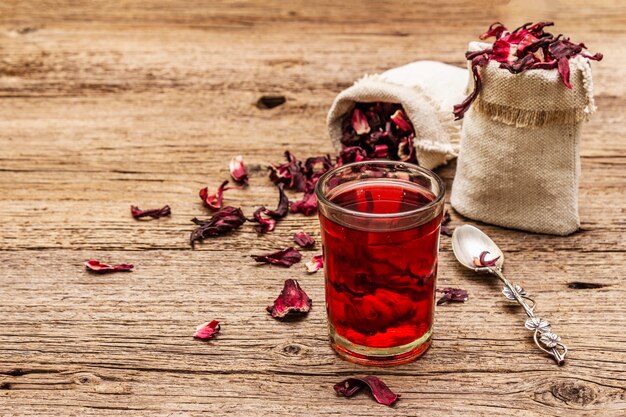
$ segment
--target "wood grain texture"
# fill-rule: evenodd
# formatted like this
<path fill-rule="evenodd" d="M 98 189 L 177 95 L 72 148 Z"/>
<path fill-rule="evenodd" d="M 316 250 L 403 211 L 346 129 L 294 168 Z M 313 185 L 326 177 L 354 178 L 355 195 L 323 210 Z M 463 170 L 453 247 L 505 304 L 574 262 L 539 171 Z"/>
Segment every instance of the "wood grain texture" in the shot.
<path fill-rule="evenodd" d="M 304 2 L 102 1 L 7 1 L 0 5 L 0 273 L 0 415 L 191 415 L 272 416 L 313 415 L 413 416 L 418 415 L 617 416 L 626 414 L 626 310 L 624 303 L 626 143 L 623 132 L 626 119 L 626 6 L 623 2 L 457 1 Z M 190 217 L 208 217 L 196 194 L 205 185 L 215 187 L 228 176 L 227 160 L 242 152 L 252 171 L 251 185 L 246 191 L 228 191 L 226 201 L 249 212 L 260 204 L 274 205 L 277 197 L 264 168 L 288 149 L 304 157 L 332 151 L 325 129 L 325 114 L 335 95 L 363 74 L 377 72 L 417 59 L 433 59 L 464 66 L 464 46 L 495 19 L 513 26 L 538 19 L 555 19 L 560 31 L 606 55 L 593 69 L 599 111 L 585 127 L 582 149 L 581 231 L 569 237 L 544 236 L 480 225 L 506 250 L 507 274 L 534 295 L 542 315 L 550 319 L 571 350 L 567 364 L 559 369 L 535 349 L 520 312 L 505 302 L 496 283 L 461 269 L 454 262 L 449 239 L 442 239 L 439 286 L 465 287 L 471 293 L 468 303 L 441 306 L 436 313 L 434 348 L 415 363 L 387 369 L 371 369 L 341 361 L 328 346 L 322 273 L 307 275 L 300 264 L 288 269 L 255 266 L 248 255 L 290 244 L 292 233 L 303 228 L 319 238 L 317 219 L 293 215 L 280 222 L 275 232 L 259 238 L 248 224 L 232 235 L 207 241 L 194 251 L 189 248 Z M 403 397 L 393 410 L 379 405 L 363 394 L 347 400 L 336 396 L 331 386 L 348 375 L 376 373 Z M 289 277 L 297 277 L 314 301 L 312 312 L 302 320 L 276 322 L 264 310 Z M 136 272 L 98 277 L 85 272 L 82 264 L 88 258 L 135 263 Z M 130 204 L 149 207 L 171 204 L 173 217 L 154 221 L 134 221 L 127 210 Z M 214 318 L 224 324 L 217 339 L 204 343 L 190 338 L 196 324 Z M 260 94 L 285 94 L 288 103 L 270 111 L 253 106 Z M 454 163 L 437 171 L 450 186 L 456 169 Z M 468 221 L 453 213 L 453 227 Z"/>

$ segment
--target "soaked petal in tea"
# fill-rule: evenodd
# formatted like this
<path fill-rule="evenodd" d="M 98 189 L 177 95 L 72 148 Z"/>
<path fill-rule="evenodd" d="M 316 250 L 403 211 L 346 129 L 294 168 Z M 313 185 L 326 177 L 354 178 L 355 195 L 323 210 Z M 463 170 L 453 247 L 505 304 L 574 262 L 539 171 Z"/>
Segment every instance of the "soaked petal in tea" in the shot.
<path fill-rule="evenodd" d="M 252 255 L 253 259 L 257 262 L 271 264 L 285 267 L 289 267 L 296 263 L 300 262 L 302 255 L 298 251 L 298 250 L 292 247 L 289 247 L 282 250 L 275 252 L 262 255 Z"/>
<path fill-rule="evenodd" d="M 367 376 L 363 377 L 355 377 L 349 378 L 335 385 L 334 389 L 337 393 L 345 397 L 351 397 L 362 389 L 368 387 L 374 398 L 377 402 L 384 405 L 391 406 L 399 399 L 400 395 L 393 392 L 391 390 L 382 380 L 375 376 Z"/>
<path fill-rule="evenodd" d="M 315 244 L 315 240 L 309 235 L 305 232 L 301 231 L 294 234 L 293 239 L 295 243 L 304 248 L 309 248 L 314 246 Z"/>
<path fill-rule="evenodd" d="M 312 257 L 311 261 L 310 261 L 305 264 L 307 268 L 307 273 L 312 273 L 316 272 L 323 267 L 323 255 L 317 255 Z"/>
<path fill-rule="evenodd" d="M 243 156 L 239 155 L 233 158 L 232 158 L 229 164 L 229 169 L 231 177 L 237 182 L 248 184 L 248 174 L 242 157 Z"/>
<path fill-rule="evenodd" d="M 191 234 L 190 241 L 193 248 L 195 241 L 203 240 L 209 237 L 213 237 L 227 233 L 240 227 L 246 220 L 241 209 L 230 206 L 225 206 L 213 215 L 212 219 L 206 220 L 200 220 L 196 218 L 192 219 L 192 222 L 199 226 Z"/>
<path fill-rule="evenodd" d="M 457 302 L 464 302 L 468 300 L 468 292 L 465 290 L 457 288 L 445 287 L 446 288 L 436 289 L 437 292 L 445 293 L 437 302 L 437 305 L 440 305 L 450 301 Z"/>
<path fill-rule="evenodd" d="M 169 205 L 165 205 L 165 206 L 159 209 L 155 209 L 141 210 L 139 207 L 131 205 L 130 209 L 132 217 L 136 219 L 147 217 L 150 217 L 156 219 L 162 217 L 171 215 L 171 210 Z"/>
<path fill-rule="evenodd" d="M 220 326 L 218 320 L 212 320 L 211 322 L 207 322 L 202 324 L 197 327 L 193 335 L 194 338 L 201 339 L 210 339 L 214 337 L 220 330 Z"/>
<path fill-rule="evenodd" d="M 90 260 L 84 263 L 87 269 L 92 272 L 100 273 L 123 272 L 128 272 L 130 271 L 135 267 L 131 264 L 125 264 L 111 265 L 100 262 L 96 260 Z"/>
<path fill-rule="evenodd" d="M 281 292 L 272 305 L 267 307 L 267 311 L 275 318 L 283 318 L 292 313 L 299 313 L 304 314 L 309 312 L 312 305 L 312 301 L 301 287 L 297 281 L 293 279 L 287 279 Z"/>

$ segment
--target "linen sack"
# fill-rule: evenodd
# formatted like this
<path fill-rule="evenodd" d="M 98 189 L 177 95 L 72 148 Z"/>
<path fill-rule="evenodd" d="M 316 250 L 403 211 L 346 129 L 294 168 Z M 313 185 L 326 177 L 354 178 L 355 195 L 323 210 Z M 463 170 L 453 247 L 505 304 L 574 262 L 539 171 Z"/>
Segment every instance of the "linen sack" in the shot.
<path fill-rule="evenodd" d="M 383 102 L 398 103 L 402 105 L 415 130 L 414 146 L 419 165 L 431 170 L 457 156 L 461 122 L 453 120 L 453 105 L 463 100 L 467 83 L 467 74 L 464 69 L 433 61 L 418 61 L 389 70 L 381 74 L 365 76 L 343 91 L 336 97 L 328 113 L 327 122 L 330 137 L 337 150 L 341 150 L 342 122 L 344 115 L 352 110 L 356 102 Z"/>
<path fill-rule="evenodd" d="M 580 169 L 580 142 L 582 122 L 595 110 L 591 70 L 589 59 L 579 56 L 570 60 L 570 76 L 571 90 L 564 85 L 557 70 L 528 70 L 519 74 L 512 74 L 493 61 L 480 70 L 482 85 L 480 93 L 464 117 L 461 135 L 461 146 L 451 196 L 451 205 L 461 214 L 472 219 L 506 227 L 547 234 L 567 235 L 579 229 L 578 192 Z M 490 45 L 472 41 L 469 51 L 481 50 Z M 467 91 L 473 90 L 473 78 L 470 78 Z"/>

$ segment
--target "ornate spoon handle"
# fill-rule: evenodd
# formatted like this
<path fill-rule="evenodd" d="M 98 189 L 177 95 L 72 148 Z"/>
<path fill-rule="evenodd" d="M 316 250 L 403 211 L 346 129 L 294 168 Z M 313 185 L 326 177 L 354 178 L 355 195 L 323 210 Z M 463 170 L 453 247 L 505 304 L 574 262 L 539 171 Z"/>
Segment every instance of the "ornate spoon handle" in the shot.
<path fill-rule="evenodd" d="M 528 317 L 525 323 L 525 327 L 534 332 L 533 337 L 536 344 L 541 350 L 551 355 L 558 365 L 563 365 L 565 361 L 565 357 L 568 351 L 566 346 L 561 341 L 561 337 L 551 331 L 550 322 L 534 315 L 534 309 L 536 305 L 535 301 L 528 297 L 522 287 L 516 284 L 511 284 L 503 275 L 500 268 L 494 267 L 489 267 L 489 272 L 495 275 L 505 284 L 502 292 L 506 298 L 512 301 L 517 301 L 524 309 Z"/>

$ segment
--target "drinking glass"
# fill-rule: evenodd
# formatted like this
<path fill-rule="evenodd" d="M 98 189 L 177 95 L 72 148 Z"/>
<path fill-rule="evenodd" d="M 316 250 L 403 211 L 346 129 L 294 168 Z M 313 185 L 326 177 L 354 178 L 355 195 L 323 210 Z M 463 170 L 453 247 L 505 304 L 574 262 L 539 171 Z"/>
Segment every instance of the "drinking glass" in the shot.
<path fill-rule="evenodd" d="M 376 365 L 392 365 L 409 362 L 423 354 L 430 345 L 433 328 L 439 237 L 444 205 L 445 185 L 437 175 L 430 171 L 412 164 L 385 160 L 370 160 L 340 166 L 324 174 L 316 184 L 316 195 L 321 226 L 324 260 L 326 303 L 331 345 L 342 357 L 357 363 Z"/>

